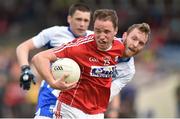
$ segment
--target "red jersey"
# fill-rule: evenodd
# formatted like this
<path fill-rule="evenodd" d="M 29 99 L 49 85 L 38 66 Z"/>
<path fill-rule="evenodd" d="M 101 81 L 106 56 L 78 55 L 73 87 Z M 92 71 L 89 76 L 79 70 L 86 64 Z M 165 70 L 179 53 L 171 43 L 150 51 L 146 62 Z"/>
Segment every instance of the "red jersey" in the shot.
<path fill-rule="evenodd" d="M 110 91 L 111 82 L 113 73 L 115 69 L 115 64 L 117 64 L 117 61 L 118 57 L 122 57 L 122 55 L 124 51 L 124 45 L 119 41 L 115 37 L 112 48 L 106 51 L 101 51 L 97 49 L 97 46 L 95 40 L 94 35 L 88 35 L 90 36 L 78 38 L 75 40 L 65 45 L 60 47 L 54 51 L 55 55 L 60 58 L 65 57 L 70 58 L 74 60 L 79 64 L 81 71 L 81 76 L 79 81 L 76 87 L 72 89 L 71 89 L 61 92 L 58 98 L 60 101 L 66 104 L 79 109 L 88 114 L 96 114 L 105 112 L 108 104 L 109 103 Z"/>

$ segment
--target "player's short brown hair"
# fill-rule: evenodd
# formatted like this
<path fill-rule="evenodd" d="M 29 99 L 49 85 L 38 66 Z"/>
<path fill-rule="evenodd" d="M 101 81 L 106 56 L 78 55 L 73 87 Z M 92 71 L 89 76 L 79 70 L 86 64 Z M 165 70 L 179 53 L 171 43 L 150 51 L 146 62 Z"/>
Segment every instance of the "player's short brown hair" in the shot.
<path fill-rule="evenodd" d="M 89 7 L 85 4 L 81 3 L 77 3 L 75 4 L 74 4 L 70 6 L 68 14 L 71 16 L 73 16 L 73 15 L 77 10 L 85 12 L 90 12 L 91 14 L 91 11 Z"/>
<path fill-rule="evenodd" d="M 151 31 L 150 28 L 149 24 L 145 23 L 140 23 L 138 24 L 134 24 L 128 28 L 127 33 L 128 34 L 134 29 L 136 28 L 147 35 L 149 39 Z"/>
<path fill-rule="evenodd" d="M 94 13 L 93 17 L 93 21 L 94 23 L 96 19 L 97 21 L 97 19 L 107 21 L 107 20 L 112 21 L 114 28 L 117 28 L 118 26 L 118 17 L 116 11 L 111 9 L 98 9 L 100 10 L 96 10 Z"/>

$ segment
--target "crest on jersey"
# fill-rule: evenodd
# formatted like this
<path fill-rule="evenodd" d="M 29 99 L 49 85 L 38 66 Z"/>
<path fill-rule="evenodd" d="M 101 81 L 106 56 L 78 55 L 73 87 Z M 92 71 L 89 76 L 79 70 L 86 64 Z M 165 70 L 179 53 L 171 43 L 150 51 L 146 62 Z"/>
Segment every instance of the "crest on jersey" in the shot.
<path fill-rule="evenodd" d="M 107 57 L 103 57 L 104 63 L 105 66 L 110 65 L 110 63 L 111 57 L 109 56 L 105 56 Z"/>

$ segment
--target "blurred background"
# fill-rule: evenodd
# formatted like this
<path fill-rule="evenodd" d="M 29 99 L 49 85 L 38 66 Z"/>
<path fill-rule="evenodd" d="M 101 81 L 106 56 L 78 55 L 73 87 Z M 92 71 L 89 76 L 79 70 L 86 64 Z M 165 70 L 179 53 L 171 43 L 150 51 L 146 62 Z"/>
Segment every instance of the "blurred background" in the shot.
<path fill-rule="evenodd" d="M 171 118 L 180 117 L 180 0 L 0 0 L 0 98 L 0 117 L 16 118 L 25 117 L 33 117 L 34 115 L 39 86 L 39 82 L 29 91 L 23 91 L 19 86 L 20 69 L 16 59 L 15 50 L 18 44 L 38 34 L 43 29 L 56 25 L 68 25 L 66 21 L 69 6 L 74 3 L 79 2 L 87 3 L 93 10 L 100 8 L 109 8 L 117 11 L 119 19 L 119 27 L 118 36 L 121 37 L 121 34 L 131 25 L 135 23 L 146 22 L 150 24 L 152 31 L 151 40 L 145 50 L 135 57 L 136 74 L 132 81 L 122 90 L 119 96 L 121 101 L 120 103 L 117 117 L 131 117 L 135 118 L 141 117 L 145 118 L 149 117 L 154 118 Z M 111 117 L 107 111 L 106 117 Z M 32 57 L 37 51 L 30 54 Z M 112 108 L 110 104 L 108 108 Z M 90 28 L 92 30 L 92 24 Z"/>

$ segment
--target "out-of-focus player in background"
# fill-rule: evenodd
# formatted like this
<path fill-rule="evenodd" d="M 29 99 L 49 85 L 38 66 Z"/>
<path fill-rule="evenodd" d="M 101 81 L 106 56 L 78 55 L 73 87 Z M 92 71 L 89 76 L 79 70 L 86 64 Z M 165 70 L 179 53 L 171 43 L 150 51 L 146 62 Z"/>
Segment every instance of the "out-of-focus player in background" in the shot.
<path fill-rule="evenodd" d="M 87 30 L 90 22 L 91 12 L 90 8 L 86 5 L 81 3 L 76 3 L 78 4 L 73 4 L 69 9 L 68 17 L 67 18 L 67 22 L 69 23 L 69 27 L 63 26 L 55 26 L 44 30 L 37 35 L 30 39 L 20 44 L 17 48 L 17 56 L 19 63 L 21 67 L 21 71 L 22 71 L 20 79 L 20 84 L 23 89 L 28 90 L 30 89 L 31 82 L 35 83 L 34 76 L 31 70 L 30 65 L 28 61 L 28 56 L 30 51 L 36 49 L 46 46 L 49 48 L 53 48 L 54 47 L 59 46 L 72 40 L 75 38 L 88 35 L 94 33 L 91 31 Z M 46 81 L 43 80 L 41 83 L 41 86 L 39 91 L 37 108 L 36 113 L 36 117 L 34 118 L 41 118 L 39 117 L 46 118 L 52 118 L 53 114 L 53 109 L 55 105 L 59 91 L 55 90 L 48 85 Z"/>

